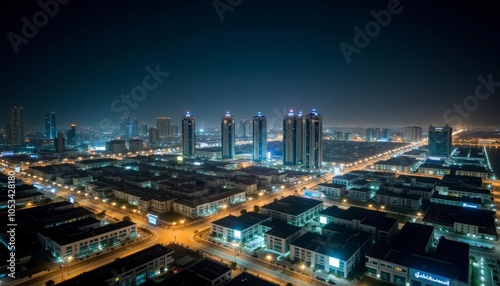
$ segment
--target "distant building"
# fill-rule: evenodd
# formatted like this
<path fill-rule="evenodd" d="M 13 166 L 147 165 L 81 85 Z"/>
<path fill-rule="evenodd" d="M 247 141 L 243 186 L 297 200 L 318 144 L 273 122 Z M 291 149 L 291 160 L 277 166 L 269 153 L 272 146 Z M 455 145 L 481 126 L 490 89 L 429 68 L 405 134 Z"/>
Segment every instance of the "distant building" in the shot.
<path fill-rule="evenodd" d="M 10 136 L 7 137 L 11 140 L 7 142 L 11 145 L 20 145 L 24 144 L 24 111 L 23 107 L 13 107 L 12 109 L 11 107 L 10 126 Z"/>
<path fill-rule="evenodd" d="M 366 141 L 378 141 L 380 137 L 380 129 L 378 128 L 367 128 L 365 137 Z"/>
<path fill-rule="evenodd" d="M 235 120 L 233 116 L 228 112 L 222 117 L 221 121 L 222 153 L 222 158 L 231 159 L 235 157 Z"/>
<path fill-rule="evenodd" d="M 150 144 L 157 144 L 159 141 L 159 133 L 158 129 L 154 128 L 150 128 L 148 133 L 149 141 Z"/>
<path fill-rule="evenodd" d="M 252 121 L 250 120 L 245 119 L 241 119 L 239 123 L 239 137 L 248 138 L 252 136 Z"/>
<path fill-rule="evenodd" d="M 142 123 L 140 126 L 139 135 L 143 136 L 147 136 L 148 134 L 148 125 L 146 123 Z"/>
<path fill-rule="evenodd" d="M 344 141 L 350 141 L 351 139 L 351 134 L 350 132 L 346 132 L 345 134 L 344 132 Z"/>
<path fill-rule="evenodd" d="M 54 148 L 55 152 L 56 152 L 60 153 L 65 151 L 65 141 L 64 134 L 63 132 L 59 132 L 57 136 L 57 139 L 54 140 Z"/>
<path fill-rule="evenodd" d="M 171 136 L 178 137 L 179 135 L 179 127 L 178 125 L 174 125 L 172 126 L 171 127 Z"/>
<path fill-rule="evenodd" d="M 168 138 L 171 134 L 170 135 L 171 123 L 171 118 L 169 117 L 157 117 L 156 120 L 156 128 L 158 131 L 159 138 L 162 142 L 163 141 Z"/>
<path fill-rule="evenodd" d="M 132 129 L 132 136 L 139 136 L 139 122 L 138 118 L 134 118 Z"/>
<path fill-rule="evenodd" d="M 106 151 L 112 154 L 127 153 L 126 141 L 124 140 L 111 140 L 113 141 L 106 142 Z"/>
<path fill-rule="evenodd" d="M 385 128 L 381 130 L 381 132 L 379 140 L 386 141 L 390 141 L 391 139 L 390 130 L 391 129 Z"/>
<path fill-rule="evenodd" d="M 56 120 L 56 114 L 53 112 L 49 113 L 48 112 L 45 116 L 45 138 L 48 139 L 54 139 L 57 137 Z"/>
<path fill-rule="evenodd" d="M 76 124 L 71 124 L 69 130 L 67 132 L 67 141 L 68 145 L 72 146 L 76 145 Z"/>
<path fill-rule="evenodd" d="M 259 111 L 253 119 L 253 161 L 265 161 L 267 156 L 267 121 L 266 117 L 261 114 Z"/>
<path fill-rule="evenodd" d="M 419 126 L 407 126 L 406 128 L 405 126 L 404 136 L 404 140 L 407 142 L 417 142 L 421 140 L 422 138 L 422 128 Z"/>
<path fill-rule="evenodd" d="M 436 127 L 430 124 L 429 128 L 428 139 L 429 149 L 428 156 L 431 157 L 447 158 L 447 157 L 451 156 L 452 146 L 452 128 L 447 125 L 443 127 Z"/>
<path fill-rule="evenodd" d="M 304 152 L 303 147 L 304 142 L 303 123 L 303 118 L 301 113 L 296 117 L 292 110 L 283 117 L 283 139 L 282 160 L 284 165 L 297 165 L 303 163 L 301 160 Z"/>
<path fill-rule="evenodd" d="M 128 140 L 128 151 L 131 152 L 137 152 L 143 150 L 143 140 L 139 139 L 130 139 L 132 140 Z"/>
<path fill-rule="evenodd" d="M 335 132 L 334 139 L 339 141 L 343 141 L 344 139 L 344 133 L 342 132 Z"/>
<path fill-rule="evenodd" d="M 120 124 L 121 134 L 124 138 L 128 138 L 127 139 L 132 137 L 133 127 L 132 123 L 131 123 L 129 118 L 126 118 L 122 120 Z"/>
<path fill-rule="evenodd" d="M 188 111 L 184 117 L 182 119 L 182 144 L 183 154 L 187 156 L 193 156 L 195 153 L 195 148 L 196 144 L 195 139 L 196 122 L 194 117 L 191 115 L 189 111 Z"/>

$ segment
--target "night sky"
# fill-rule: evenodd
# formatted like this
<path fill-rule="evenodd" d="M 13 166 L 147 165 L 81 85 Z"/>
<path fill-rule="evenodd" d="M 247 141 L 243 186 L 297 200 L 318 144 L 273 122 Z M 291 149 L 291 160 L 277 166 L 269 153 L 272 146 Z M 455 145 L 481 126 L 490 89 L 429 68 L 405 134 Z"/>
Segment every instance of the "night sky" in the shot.
<path fill-rule="evenodd" d="M 326 126 L 436 124 L 446 123 L 443 115 L 455 104 L 468 104 L 470 110 L 459 116 L 450 110 L 446 122 L 456 125 L 458 117 L 465 125 L 500 125 L 498 110 L 500 103 L 500 8 L 491 1 L 469 1 L 465 4 L 458 4 L 454 1 L 415 1 L 402 0 L 386 26 L 371 32 L 370 43 L 358 49 L 354 42 L 356 26 L 365 31 L 365 25 L 375 18 L 369 11 L 387 10 L 393 1 L 309 1 L 219 0 L 215 4 L 232 8 L 219 16 L 212 1 L 168 0 L 70 1 L 66 4 L 58 4 L 59 10 L 30 38 L 22 36 L 23 16 L 33 23 L 33 14 L 43 10 L 36 1 L 3 1 L 0 50 L 1 88 L 0 127 L 7 123 L 9 108 L 16 105 L 25 107 L 25 123 L 27 127 L 43 126 L 45 112 L 56 111 L 58 128 L 65 128 L 73 122 L 80 126 L 118 125 L 121 116 L 126 116 L 121 96 L 136 91 L 143 97 L 137 102 L 132 99 L 129 117 L 138 117 L 141 122 L 154 123 L 155 116 L 171 116 L 174 124 L 179 124 L 181 116 L 188 110 L 199 120 L 209 125 L 218 123 L 227 110 L 237 119 L 250 118 L 259 111 L 272 120 L 281 119 L 281 113 L 290 108 L 308 113 L 314 107 L 323 115 Z M 482 94 L 491 91 L 488 98 L 477 99 L 475 92 L 479 75 L 488 80 L 489 74 L 494 84 L 480 90 Z M 150 90 L 146 90 L 142 79 L 158 66 L 161 72 L 158 85 L 152 76 L 146 83 Z M 350 55 L 349 64 L 340 47 L 343 42 L 358 50 Z"/>

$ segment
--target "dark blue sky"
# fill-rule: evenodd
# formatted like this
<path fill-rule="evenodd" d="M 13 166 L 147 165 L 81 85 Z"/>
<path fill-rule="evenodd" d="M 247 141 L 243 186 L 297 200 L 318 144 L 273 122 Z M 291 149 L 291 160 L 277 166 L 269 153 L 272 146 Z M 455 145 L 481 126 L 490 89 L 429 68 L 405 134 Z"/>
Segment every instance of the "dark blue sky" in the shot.
<path fill-rule="evenodd" d="M 59 11 L 25 43 L 19 43 L 17 55 L 8 37 L 10 32 L 22 37 L 23 16 L 32 22 L 34 13 L 43 10 L 36 1 L 5 1 L 2 16 L 0 51 L 0 92 L 2 99 L 0 114 L 0 126 L 7 122 L 9 107 L 16 105 L 24 106 L 27 127 L 42 126 L 45 112 L 57 112 L 58 127 L 65 127 L 73 122 L 79 125 L 98 126 L 106 118 L 116 126 L 124 111 L 121 95 L 142 89 L 148 67 L 170 73 L 133 108 L 129 108 L 129 117 L 138 117 L 141 122 L 153 123 L 156 116 L 170 116 L 177 122 L 186 110 L 208 124 L 217 123 L 228 109 L 237 119 L 252 117 L 258 110 L 273 120 L 287 107 L 306 112 L 317 107 L 327 125 L 339 126 L 354 125 L 441 124 L 446 111 L 455 104 L 463 104 L 467 97 L 472 110 L 465 115 L 454 112 L 448 114 L 449 119 L 458 119 L 468 125 L 499 125 L 500 86 L 486 99 L 473 101 L 479 75 L 500 82 L 500 27 L 498 21 L 500 10 L 488 1 L 470 1 L 459 4 L 454 1 L 400 1 L 400 12 L 391 16 L 390 22 L 347 62 L 339 46 L 343 42 L 354 46 L 355 27 L 364 28 L 373 18 L 369 11 L 387 9 L 389 1 L 282 1 L 244 0 L 230 12 L 225 12 L 221 21 L 211 1 L 167 0 L 82 1 L 74 0 L 59 6 Z"/>

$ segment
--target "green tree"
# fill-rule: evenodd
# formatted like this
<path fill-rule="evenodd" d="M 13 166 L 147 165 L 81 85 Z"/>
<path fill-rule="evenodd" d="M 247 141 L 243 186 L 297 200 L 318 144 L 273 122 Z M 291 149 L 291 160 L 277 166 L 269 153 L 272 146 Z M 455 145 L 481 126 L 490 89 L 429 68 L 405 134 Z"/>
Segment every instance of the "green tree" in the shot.
<path fill-rule="evenodd" d="M 234 261 L 230 263 L 230 266 L 232 270 L 236 270 L 237 264 L 237 262 L 234 262 Z"/>
<path fill-rule="evenodd" d="M 286 284 L 286 286 L 293 286 L 293 284 L 289 282 L 289 283 Z"/>
<path fill-rule="evenodd" d="M 105 216 L 106 214 L 106 210 L 104 210 L 96 214 L 97 217 L 101 217 L 101 218 Z"/>
<path fill-rule="evenodd" d="M 45 284 L 46 286 L 50 286 L 55 285 L 55 282 L 52 280 L 48 280 Z"/>
<path fill-rule="evenodd" d="M 260 211 L 260 207 L 257 205 L 255 205 L 254 208 L 254 212 L 259 212 Z"/>
<path fill-rule="evenodd" d="M 132 221 L 131 217 L 129 216 L 125 216 L 121 219 L 124 221 Z"/>
<path fill-rule="evenodd" d="M 242 209 L 240 212 L 241 215 L 245 214 L 246 212 L 247 214 L 247 210 L 246 209 Z"/>

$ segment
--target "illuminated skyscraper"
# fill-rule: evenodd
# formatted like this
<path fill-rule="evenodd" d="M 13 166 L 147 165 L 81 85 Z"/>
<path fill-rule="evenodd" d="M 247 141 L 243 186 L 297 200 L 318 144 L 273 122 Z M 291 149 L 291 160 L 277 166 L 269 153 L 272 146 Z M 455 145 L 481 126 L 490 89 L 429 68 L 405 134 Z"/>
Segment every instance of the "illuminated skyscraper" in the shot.
<path fill-rule="evenodd" d="M 447 158 L 451 155 L 452 147 L 452 128 L 447 125 L 443 127 L 436 127 L 430 124 L 429 128 L 428 139 L 429 148 L 428 152 L 428 156 L 433 157 Z"/>
<path fill-rule="evenodd" d="M 283 165 L 300 165 L 304 163 L 305 157 L 305 118 L 300 111 L 296 116 L 291 109 L 290 112 L 285 115 L 283 121 Z"/>
<path fill-rule="evenodd" d="M 11 107 L 10 129 L 10 142 L 8 142 L 12 145 L 20 145 L 24 144 L 24 112 L 23 107 L 13 107 L 12 109 Z"/>
<path fill-rule="evenodd" d="M 222 118 L 221 120 L 222 154 L 222 158 L 226 158 L 230 159 L 235 157 L 235 120 L 233 116 L 232 117 L 228 111 Z"/>
<path fill-rule="evenodd" d="M 187 112 L 185 116 L 182 119 L 182 138 L 183 154 L 187 156 L 193 156 L 195 153 L 195 118 L 189 113 L 191 112 Z"/>
<path fill-rule="evenodd" d="M 305 160 L 304 164 L 307 169 L 317 169 L 322 167 L 322 116 L 314 109 L 306 116 L 305 123 Z"/>
<path fill-rule="evenodd" d="M 266 160 L 267 150 L 267 118 L 260 113 L 262 112 L 258 112 L 256 116 L 253 117 L 253 161 L 262 161 Z"/>
<path fill-rule="evenodd" d="M 156 129 L 158 130 L 159 134 L 159 138 L 160 140 L 164 140 L 168 138 L 170 136 L 171 118 L 169 117 L 157 117 L 156 122 Z"/>
<path fill-rule="evenodd" d="M 283 165 L 296 165 L 295 144 L 296 139 L 295 130 L 295 116 L 292 109 L 290 112 L 286 114 L 283 118 L 283 140 L 282 157 Z"/>
<path fill-rule="evenodd" d="M 69 146 L 73 146 L 76 145 L 76 124 L 72 124 L 71 123 L 70 128 L 67 132 L 67 143 Z"/>
<path fill-rule="evenodd" d="M 45 116 L 45 127 L 46 131 L 45 138 L 48 139 L 55 139 L 57 135 L 56 126 L 56 114 L 53 112 L 49 113 L 48 112 Z"/>

